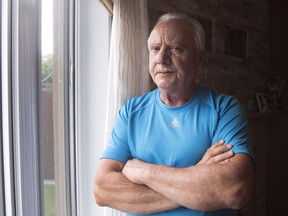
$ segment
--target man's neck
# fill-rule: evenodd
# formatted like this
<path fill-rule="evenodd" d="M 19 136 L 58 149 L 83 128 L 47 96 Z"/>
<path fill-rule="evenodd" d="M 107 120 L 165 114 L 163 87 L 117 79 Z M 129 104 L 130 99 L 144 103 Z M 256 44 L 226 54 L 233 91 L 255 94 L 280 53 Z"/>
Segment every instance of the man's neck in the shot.
<path fill-rule="evenodd" d="M 196 92 L 197 88 L 198 85 L 195 83 L 193 83 L 190 87 L 186 89 L 182 89 L 182 90 L 178 92 L 165 90 L 166 89 L 160 89 L 160 98 L 162 102 L 168 106 L 169 106 L 173 107 L 180 106 L 186 103 L 190 100 L 192 99 Z"/>

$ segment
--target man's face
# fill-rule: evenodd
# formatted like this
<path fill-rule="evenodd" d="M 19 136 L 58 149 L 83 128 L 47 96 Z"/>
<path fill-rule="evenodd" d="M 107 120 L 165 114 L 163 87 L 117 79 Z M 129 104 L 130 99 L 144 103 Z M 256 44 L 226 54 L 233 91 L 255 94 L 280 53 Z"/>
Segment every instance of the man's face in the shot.
<path fill-rule="evenodd" d="M 200 53 L 196 49 L 194 39 L 194 31 L 192 26 L 182 21 L 169 21 L 167 22 L 163 22 L 157 25 L 152 31 L 148 40 L 149 58 L 149 69 L 151 77 L 157 86 L 162 89 L 173 90 L 179 90 L 184 89 L 194 81 L 194 76 L 196 69 L 201 61 Z"/>

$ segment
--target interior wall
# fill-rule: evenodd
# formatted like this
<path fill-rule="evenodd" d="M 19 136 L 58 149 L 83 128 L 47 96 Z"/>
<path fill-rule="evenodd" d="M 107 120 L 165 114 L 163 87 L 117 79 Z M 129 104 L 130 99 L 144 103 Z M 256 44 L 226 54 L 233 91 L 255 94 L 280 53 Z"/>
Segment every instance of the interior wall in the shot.
<path fill-rule="evenodd" d="M 269 78 L 272 79 L 276 76 L 279 76 L 286 80 L 286 87 L 282 96 L 282 102 L 284 103 L 284 107 L 288 107 L 288 91 L 287 84 L 288 78 L 287 61 L 288 39 L 288 28 L 286 28 L 288 15 L 287 11 L 288 7 L 288 2 L 285 0 L 279 0 L 276 2 L 271 1 L 270 6 L 270 21 L 269 25 L 270 31 L 269 30 L 270 41 L 270 45 L 269 49 L 270 53 L 269 60 L 270 58 L 269 65 Z"/>
<path fill-rule="evenodd" d="M 267 188 L 267 215 L 271 215 L 284 216 L 288 215 L 288 208 L 287 210 L 288 198 L 287 196 L 288 192 L 288 162 L 287 158 L 288 146 L 287 136 L 288 132 L 288 120 L 287 111 L 275 118 L 270 128 L 269 135 L 270 135 L 268 149 L 268 169 L 267 171 L 268 175 Z M 287 84 L 288 78 L 287 61 L 288 39 L 288 30 L 286 22 L 288 15 L 287 11 L 288 7 L 288 2 L 285 0 L 280 0 L 276 1 L 270 1 L 270 45 L 269 78 L 272 79 L 276 76 L 280 76 L 282 79 L 286 79 L 286 84 L 281 99 L 284 108 L 287 110 L 288 102 L 288 91 Z"/>

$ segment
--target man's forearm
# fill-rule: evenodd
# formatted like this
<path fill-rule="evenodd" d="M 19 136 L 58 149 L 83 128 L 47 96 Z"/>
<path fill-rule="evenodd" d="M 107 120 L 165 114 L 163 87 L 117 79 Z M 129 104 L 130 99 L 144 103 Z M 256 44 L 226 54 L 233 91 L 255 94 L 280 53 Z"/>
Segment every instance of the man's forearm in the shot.
<path fill-rule="evenodd" d="M 169 199 L 182 206 L 197 210 L 215 210 L 225 208 L 240 208 L 245 204 L 251 195 L 253 179 L 253 167 L 252 160 L 248 155 L 242 154 L 234 155 L 232 151 L 228 151 L 233 146 L 229 144 L 225 145 L 223 140 L 216 143 L 209 148 L 197 165 L 185 168 L 176 168 L 151 164 L 135 159 L 128 161 L 125 165 L 122 171 L 125 176 L 132 182 L 142 185 L 146 185 Z"/>
<path fill-rule="evenodd" d="M 222 184 L 217 184 L 218 178 L 220 182 L 221 177 L 216 176 L 216 174 L 211 174 L 214 172 L 219 172 L 217 167 L 222 165 L 204 165 L 200 167 L 193 167 L 184 169 L 180 169 L 162 166 L 151 166 L 150 172 L 147 176 L 142 179 L 144 184 L 156 191 L 188 208 L 191 208 L 197 210 L 216 210 L 229 207 L 228 206 L 225 201 L 229 199 L 226 195 L 227 188 L 226 187 L 224 191 Z M 227 184 L 227 187 L 230 187 L 231 186 Z M 174 178 L 170 178 L 171 175 Z"/>
<path fill-rule="evenodd" d="M 173 209 L 179 207 L 179 205 L 160 194 L 154 191 L 150 188 L 144 185 L 135 184 L 131 182 L 120 172 L 110 171 L 112 172 L 106 173 L 105 177 L 100 180 L 96 178 L 96 182 L 94 190 L 95 194 L 96 201 L 98 205 L 111 207 L 125 212 L 139 214 L 144 214 L 164 211 Z"/>
<path fill-rule="evenodd" d="M 232 159 L 228 164 L 204 164 L 187 168 L 181 169 L 164 166 L 160 166 L 149 164 L 146 167 L 140 181 L 137 183 L 144 184 L 180 205 L 197 210 L 215 210 L 225 208 L 238 208 L 242 205 L 249 194 L 249 188 L 251 188 L 252 171 L 249 171 L 250 161 L 246 161 L 247 157 L 245 154 Z M 248 168 L 237 162 L 239 158 L 245 158 L 241 163 L 247 163 Z M 241 177 L 242 173 L 244 176 Z"/>

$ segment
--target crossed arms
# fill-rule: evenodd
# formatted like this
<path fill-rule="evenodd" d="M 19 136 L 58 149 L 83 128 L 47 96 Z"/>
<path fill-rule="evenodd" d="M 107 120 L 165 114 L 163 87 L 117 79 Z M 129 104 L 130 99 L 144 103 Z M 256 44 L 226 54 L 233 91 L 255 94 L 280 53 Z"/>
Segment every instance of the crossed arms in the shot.
<path fill-rule="evenodd" d="M 224 145 L 224 141 L 219 141 L 206 151 L 205 155 L 197 165 L 185 168 L 176 168 L 151 164 L 135 159 L 130 160 L 125 164 L 118 161 L 107 159 L 101 159 L 95 180 L 94 193 L 97 204 L 101 206 L 108 206 L 126 212 L 137 214 L 145 214 L 171 210 L 182 206 L 196 210 L 216 210 L 226 208 L 231 208 L 238 209 L 246 205 L 252 192 L 253 174 L 253 163 L 251 157 L 245 154 L 235 154 L 231 151 L 227 151 L 233 146 L 229 145 Z"/>

